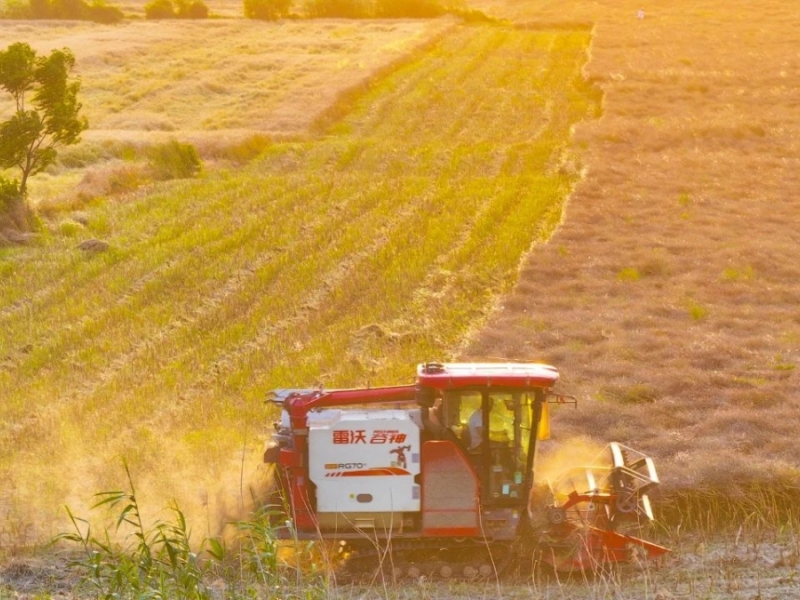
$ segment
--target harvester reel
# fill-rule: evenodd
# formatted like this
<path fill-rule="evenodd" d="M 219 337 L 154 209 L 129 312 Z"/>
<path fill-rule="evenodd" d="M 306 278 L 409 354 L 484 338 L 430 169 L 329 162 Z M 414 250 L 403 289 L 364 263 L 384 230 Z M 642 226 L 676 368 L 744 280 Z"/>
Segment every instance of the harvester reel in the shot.
<path fill-rule="evenodd" d="M 656 556 L 667 550 L 628 534 L 639 527 L 653 518 L 647 491 L 659 483 L 652 460 L 636 451 L 612 442 L 598 459 L 588 466 L 571 470 L 550 483 L 552 503 L 547 512 L 549 527 L 543 538 L 543 559 L 559 572 L 595 570 L 608 562 L 615 562 L 630 552 L 630 548 L 641 549 L 651 556 Z"/>

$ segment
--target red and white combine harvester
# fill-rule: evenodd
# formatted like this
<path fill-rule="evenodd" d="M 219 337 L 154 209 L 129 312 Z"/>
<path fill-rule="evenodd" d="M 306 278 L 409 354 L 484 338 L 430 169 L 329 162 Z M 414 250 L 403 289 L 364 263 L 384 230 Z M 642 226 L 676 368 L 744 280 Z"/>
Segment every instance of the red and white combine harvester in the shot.
<path fill-rule="evenodd" d="M 535 482 L 537 441 L 549 437 L 549 403 L 571 401 L 551 392 L 559 377 L 555 367 L 534 363 L 425 363 L 418 366 L 415 385 L 341 390 L 274 390 L 272 399 L 283 409 L 264 462 L 277 464 L 278 484 L 286 514 L 279 534 L 296 539 L 338 541 L 346 558 L 344 572 L 350 574 L 371 574 L 381 564 L 395 577 L 469 578 L 494 576 L 506 570 L 546 564 L 560 571 L 591 570 L 635 557 L 654 558 L 667 552 L 666 548 L 639 538 L 637 528 L 653 519 L 647 492 L 659 482 L 652 459 L 614 442 L 607 447 L 602 463 L 574 469 L 552 482 Z"/>

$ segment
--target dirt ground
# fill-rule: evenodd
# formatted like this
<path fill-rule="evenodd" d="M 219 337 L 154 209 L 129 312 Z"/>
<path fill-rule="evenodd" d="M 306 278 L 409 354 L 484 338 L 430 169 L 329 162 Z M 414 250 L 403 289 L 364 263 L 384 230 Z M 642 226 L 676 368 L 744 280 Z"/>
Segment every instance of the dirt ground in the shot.
<path fill-rule="evenodd" d="M 689 536 L 675 542 L 674 552 L 654 563 L 625 565 L 614 573 L 599 574 L 592 577 L 557 577 L 543 573 L 529 581 L 453 582 L 405 581 L 400 584 L 374 584 L 367 587 L 347 585 L 329 588 L 327 597 L 340 599 L 417 598 L 441 599 L 480 598 L 528 599 L 621 600 L 782 600 L 800 597 L 798 541 L 792 535 L 771 533 L 765 534 L 735 534 L 710 540 Z M 18 558 L 0 568 L 0 599 L 35 600 L 43 598 L 70 599 L 84 597 L 73 592 L 78 578 L 66 568 L 64 562 L 49 555 L 39 558 Z M 286 589 L 282 592 L 287 595 L 295 591 Z"/>

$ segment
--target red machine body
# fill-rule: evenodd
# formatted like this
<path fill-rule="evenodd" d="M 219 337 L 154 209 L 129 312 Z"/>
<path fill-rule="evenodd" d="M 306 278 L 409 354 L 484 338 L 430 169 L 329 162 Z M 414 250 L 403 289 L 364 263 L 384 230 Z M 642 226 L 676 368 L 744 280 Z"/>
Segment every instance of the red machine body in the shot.
<path fill-rule="evenodd" d="M 582 569 L 626 559 L 634 546 L 652 558 L 668 550 L 629 534 L 630 525 L 653 519 L 647 491 L 659 482 L 651 459 L 615 443 L 611 445 L 603 462 L 568 474 L 566 478 L 534 486 L 536 442 L 549 431 L 548 403 L 565 401 L 551 391 L 560 377 L 556 368 L 536 363 L 420 363 L 414 385 L 343 390 L 275 390 L 273 400 L 282 406 L 281 419 L 264 461 L 276 465 L 283 505 L 287 507 L 284 535 L 302 539 L 337 539 L 350 554 L 353 571 L 372 568 L 379 544 L 391 542 L 396 576 L 482 576 L 535 554 L 558 570 Z"/>

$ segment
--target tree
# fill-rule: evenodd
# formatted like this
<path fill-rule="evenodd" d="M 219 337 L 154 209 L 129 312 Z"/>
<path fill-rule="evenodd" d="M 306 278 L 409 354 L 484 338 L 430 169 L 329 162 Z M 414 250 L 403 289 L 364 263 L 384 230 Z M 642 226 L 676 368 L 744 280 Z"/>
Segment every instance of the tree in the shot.
<path fill-rule="evenodd" d="M 13 43 L 4 51 L 0 51 L 0 87 L 12 96 L 14 103 L 14 113 L 11 118 L 0 123 L 0 169 L 19 168 L 21 172 L 21 180 L 18 185 L 19 196 L 24 199 L 26 195 L 28 178 L 42 171 L 55 161 L 58 148 L 77 143 L 81 134 L 88 126 L 87 120 L 79 115 L 81 107 L 77 97 L 81 82 L 68 78 L 75 61 L 73 54 L 67 49 L 52 51 L 49 56 L 39 56 L 27 43 Z"/>

